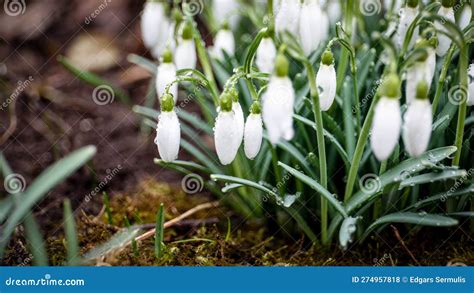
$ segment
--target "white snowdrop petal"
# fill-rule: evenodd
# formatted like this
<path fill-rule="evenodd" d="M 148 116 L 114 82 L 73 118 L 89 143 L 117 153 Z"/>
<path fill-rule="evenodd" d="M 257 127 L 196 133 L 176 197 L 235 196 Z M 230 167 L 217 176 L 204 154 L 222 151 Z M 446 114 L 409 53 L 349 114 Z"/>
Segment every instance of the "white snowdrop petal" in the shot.
<path fill-rule="evenodd" d="M 447 36 L 443 34 L 438 34 L 438 44 L 436 52 L 438 56 L 445 56 L 448 50 L 451 45 L 451 39 Z M 453 8 L 449 8 L 442 6 L 441 7 L 438 12 L 438 15 L 450 21 L 455 22 L 455 20 Z M 436 21 L 435 24 L 436 29 L 444 32 L 449 33 L 449 32 L 443 23 Z"/>
<path fill-rule="evenodd" d="M 279 34 L 287 31 L 296 36 L 298 30 L 299 22 L 299 17 L 301 6 L 300 1 L 290 0 L 281 0 L 278 6 L 278 10 L 276 14 L 275 21 L 275 31 Z"/>
<path fill-rule="evenodd" d="M 146 2 L 143 11 L 141 19 L 141 29 L 143 41 L 146 47 L 151 49 L 156 45 L 160 38 L 160 34 L 162 33 L 162 24 L 165 17 L 165 11 L 163 3 L 151 2 Z"/>
<path fill-rule="evenodd" d="M 180 44 L 177 47 L 175 51 L 175 61 L 177 70 L 186 69 L 195 69 L 196 67 L 197 58 L 196 54 L 195 45 L 193 40 L 182 40 Z"/>
<path fill-rule="evenodd" d="M 170 112 L 162 112 L 157 120 L 159 120 L 156 131 L 157 131 L 157 135 L 155 141 L 157 145 L 160 156 L 163 161 L 167 162 L 171 162 L 175 160 L 178 156 L 180 145 L 181 134 L 180 129 L 180 124 L 176 113 L 174 111 Z"/>
<path fill-rule="evenodd" d="M 336 73 L 334 65 L 327 65 L 321 64 L 316 77 L 316 81 L 319 91 L 320 106 L 322 111 L 327 111 L 332 105 L 334 101 L 336 93 L 336 83 L 337 85 L 336 77 Z"/>
<path fill-rule="evenodd" d="M 432 125 L 432 108 L 428 99 L 422 100 L 417 99 L 409 105 L 404 117 L 403 134 L 402 133 L 405 148 L 409 155 L 417 157 L 424 153 L 428 146 L 431 137 Z"/>
<path fill-rule="evenodd" d="M 419 12 L 418 11 L 418 7 L 412 8 L 407 6 L 400 9 L 400 18 L 399 25 L 397 29 L 397 44 L 399 48 L 402 48 L 409 27 L 417 16 Z M 416 28 L 413 33 L 412 37 L 409 44 L 409 49 L 412 48 L 415 42 L 418 38 L 418 28 Z"/>
<path fill-rule="evenodd" d="M 421 62 L 417 62 L 413 65 L 407 69 L 406 76 L 406 99 L 408 104 L 415 100 L 416 93 L 416 89 L 418 85 L 421 81 L 425 81 L 430 88 L 434 72 L 431 72 L 432 68 L 431 69 L 432 64 L 429 63 L 429 59 L 426 60 Z"/>
<path fill-rule="evenodd" d="M 328 35 L 329 21 L 326 14 L 322 9 L 319 4 L 317 0 L 308 0 L 302 5 L 299 21 L 299 35 L 303 51 L 308 56 L 326 39 Z"/>
<path fill-rule="evenodd" d="M 257 50 L 256 55 L 255 62 L 260 71 L 266 73 L 272 73 L 274 69 L 274 65 L 277 52 L 276 48 L 271 38 L 263 38 Z"/>
<path fill-rule="evenodd" d="M 245 125 L 244 142 L 244 149 L 246 157 L 251 160 L 255 158 L 258 154 L 260 150 L 262 142 L 263 135 L 262 118 L 260 114 L 250 114 L 247 118 Z"/>
<path fill-rule="evenodd" d="M 236 134 L 234 146 L 237 150 L 239 148 L 242 143 L 243 138 L 245 121 L 243 112 L 240 103 L 236 102 L 233 102 L 233 104 L 232 109 L 235 115 L 236 125 L 233 126 L 237 129 Z"/>
<path fill-rule="evenodd" d="M 459 17 L 459 25 L 462 30 L 464 30 L 469 24 L 471 20 L 472 14 L 472 10 L 470 6 L 471 5 L 464 5 L 463 9 Z"/>
<path fill-rule="evenodd" d="M 214 42 L 214 46 L 212 50 L 212 53 L 215 59 L 224 59 L 224 55 L 223 51 L 227 53 L 229 56 L 233 56 L 235 51 L 235 40 L 233 34 L 230 30 L 219 30 L 219 31 L 216 35 Z"/>
<path fill-rule="evenodd" d="M 293 113 L 295 94 L 291 81 L 288 77 L 281 77 L 273 76 L 271 79 L 267 89 L 262 98 L 262 115 L 265 126 L 267 130 L 269 139 L 272 144 L 275 144 L 282 138 L 286 140 L 290 140 L 294 137 L 293 120 Z"/>
<path fill-rule="evenodd" d="M 235 146 L 235 142 L 237 134 L 236 123 L 236 118 L 234 112 L 219 112 L 215 123 L 214 132 L 214 136 L 216 152 L 220 161 L 222 165 L 229 165 L 235 159 L 238 150 Z"/>
<path fill-rule="evenodd" d="M 379 161 L 383 161 L 389 158 L 399 140 L 401 125 L 401 119 L 400 104 L 398 99 L 382 97 L 377 104 L 375 108 L 371 136 L 371 146 L 375 156 Z"/>
<path fill-rule="evenodd" d="M 470 106 L 474 106 L 474 63 L 472 64 L 471 64 L 468 70 L 469 83 L 468 88 L 468 94 L 467 105 Z"/>
<path fill-rule="evenodd" d="M 163 63 L 158 66 L 156 81 L 156 85 L 157 89 L 158 97 L 161 97 L 165 92 L 166 87 L 172 82 L 176 79 L 176 66 L 172 63 Z M 178 96 L 178 86 L 175 82 L 171 87 L 169 92 L 173 95 L 175 103 L 176 103 Z"/>
<path fill-rule="evenodd" d="M 239 11 L 240 7 L 239 1 L 225 0 L 212 0 L 212 6 L 213 14 L 218 25 L 222 25 L 226 21 L 228 22 L 232 30 L 236 29 L 240 20 L 240 15 Z"/>

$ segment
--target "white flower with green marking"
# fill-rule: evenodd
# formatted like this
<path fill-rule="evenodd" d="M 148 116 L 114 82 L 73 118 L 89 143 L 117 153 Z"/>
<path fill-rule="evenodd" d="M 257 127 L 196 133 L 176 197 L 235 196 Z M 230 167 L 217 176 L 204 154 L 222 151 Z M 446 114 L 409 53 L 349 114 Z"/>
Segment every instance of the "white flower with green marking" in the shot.
<path fill-rule="evenodd" d="M 172 162 L 177 159 L 179 151 L 180 145 L 181 134 L 180 125 L 177 114 L 174 110 L 174 100 L 168 93 L 162 97 L 161 102 L 161 109 L 162 111 L 158 118 L 158 124 L 156 130 L 157 134 L 155 139 L 161 159 L 166 162 Z"/>
<path fill-rule="evenodd" d="M 171 84 L 172 84 L 169 89 L 169 93 L 173 96 L 175 103 L 176 103 L 178 96 L 178 87 L 177 83 L 173 83 L 176 79 L 176 67 L 173 63 L 173 57 L 171 52 L 169 49 L 164 52 L 162 59 L 162 63 L 158 66 L 156 80 L 156 87 L 157 93 L 159 97 L 163 96 L 166 92 L 166 88 Z"/>
<path fill-rule="evenodd" d="M 261 41 L 256 53 L 255 63 L 260 71 L 266 73 L 272 73 L 274 69 L 275 60 L 277 52 L 275 45 L 271 37 L 264 37 Z"/>
<path fill-rule="evenodd" d="M 308 56 L 320 46 L 323 41 L 327 39 L 328 35 L 329 25 L 329 20 L 327 15 L 325 11 L 323 11 L 319 3 L 319 0 L 305 0 L 302 6 L 299 21 L 299 36 L 302 48 L 306 55 Z"/>
<path fill-rule="evenodd" d="M 318 87 L 320 106 L 322 111 L 327 111 L 332 105 L 335 99 L 336 93 L 336 86 L 337 84 L 336 73 L 334 65 L 334 61 L 332 53 L 329 50 L 323 53 L 322 59 L 316 78 L 316 83 Z"/>
<path fill-rule="evenodd" d="M 413 22 L 419 13 L 419 9 L 418 0 L 409 0 L 405 6 L 400 9 L 400 19 L 399 24 L 397 30 L 397 44 L 399 48 L 402 48 L 407 35 L 408 30 L 410 26 Z M 417 27 L 413 32 L 413 34 L 409 42 L 408 49 L 412 48 L 418 38 L 419 32 Z"/>
<path fill-rule="evenodd" d="M 454 0 L 443 0 L 440 8 L 437 14 L 446 21 L 450 21 L 455 23 L 455 19 L 453 7 L 454 3 Z M 438 38 L 439 43 L 436 51 L 438 56 L 445 56 L 451 45 L 451 39 L 447 36 L 445 34 L 439 33 Z M 445 33 L 449 33 L 444 22 L 442 23 L 436 20 L 435 25 L 436 29 Z"/>

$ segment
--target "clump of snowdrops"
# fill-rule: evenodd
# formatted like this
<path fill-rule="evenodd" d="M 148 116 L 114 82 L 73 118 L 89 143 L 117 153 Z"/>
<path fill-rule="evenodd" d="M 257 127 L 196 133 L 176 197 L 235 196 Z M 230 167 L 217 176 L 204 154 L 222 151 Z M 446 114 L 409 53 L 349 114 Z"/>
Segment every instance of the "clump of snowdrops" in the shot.
<path fill-rule="evenodd" d="M 346 249 L 356 234 L 359 241 L 392 222 L 442 227 L 462 224 L 473 215 L 473 138 L 474 70 L 471 45 L 473 38 L 472 6 L 470 1 L 361 1 L 278 0 L 260 1 L 176 1 L 172 3 L 154 0 L 145 4 L 141 22 L 143 41 L 159 64 L 156 68 L 151 61 L 135 56 L 133 60 L 153 72 L 152 89 L 156 89 L 160 111 L 136 105 L 135 111 L 157 121 L 156 140 L 160 159 L 156 159 L 157 164 L 187 174 L 198 176 L 206 187 L 240 213 L 252 217 L 270 216 L 286 229 L 293 224 L 311 240 L 327 244 L 338 238 L 341 246 Z M 180 147 L 194 156 L 192 161 L 179 161 Z M 186 108 L 192 102 L 200 106 L 201 115 L 192 114 Z M 197 19 L 203 26 L 212 36 L 202 36 L 198 29 Z M 205 47 L 211 37 L 214 45 Z"/>

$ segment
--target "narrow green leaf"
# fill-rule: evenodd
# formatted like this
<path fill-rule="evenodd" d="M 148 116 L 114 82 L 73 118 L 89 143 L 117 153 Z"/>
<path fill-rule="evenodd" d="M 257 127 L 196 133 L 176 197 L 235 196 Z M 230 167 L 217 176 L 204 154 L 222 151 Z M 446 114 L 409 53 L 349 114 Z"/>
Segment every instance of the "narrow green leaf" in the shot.
<path fill-rule="evenodd" d="M 112 212 L 111 212 L 109 196 L 107 192 L 103 192 L 103 202 L 105 209 L 105 213 L 106 211 L 107 218 L 109 225 L 114 225 L 113 222 Z"/>
<path fill-rule="evenodd" d="M 91 159 L 96 152 L 96 148 L 93 146 L 87 146 L 75 151 L 59 161 L 55 163 L 44 171 L 34 180 L 26 191 L 22 194 L 17 195 L 21 204 L 16 207 L 9 217 L 2 232 L 0 242 L 0 259 L 3 255 L 4 249 L 8 243 L 11 235 L 17 225 L 22 221 L 26 214 L 30 212 L 34 205 L 44 197 L 50 190 L 63 181 L 70 175 Z"/>
<path fill-rule="evenodd" d="M 157 258 L 161 258 L 163 253 L 163 248 L 164 242 L 163 244 L 164 238 L 164 214 L 165 214 L 164 210 L 164 206 L 165 205 L 161 204 L 158 212 L 156 217 L 155 238 L 155 255 Z"/>
<path fill-rule="evenodd" d="M 454 186 L 449 190 L 421 200 L 406 208 L 405 211 L 407 210 L 414 209 L 418 209 L 420 208 L 439 201 L 445 201 L 449 198 L 453 198 L 468 194 L 474 195 L 474 183 L 469 186 L 458 190 Z"/>
<path fill-rule="evenodd" d="M 321 185 L 311 178 L 297 170 L 281 162 L 278 162 L 278 165 L 282 167 L 295 177 L 299 179 L 321 195 L 328 200 L 328 201 L 342 216 L 347 217 L 347 213 L 341 202 L 337 198 Z"/>
<path fill-rule="evenodd" d="M 59 56 L 58 59 L 59 63 L 63 65 L 68 71 L 78 78 L 92 86 L 96 87 L 105 85 L 111 88 L 116 96 L 120 99 L 123 104 L 129 105 L 131 104 L 131 100 L 127 93 L 122 89 L 118 87 L 110 82 L 102 78 L 97 75 L 90 72 L 84 71 L 78 68 L 71 63 L 67 58 L 63 56 Z"/>
<path fill-rule="evenodd" d="M 401 223 L 419 225 L 426 226 L 445 227 L 457 225 L 458 221 L 455 219 L 444 216 L 424 213 L 424 212 L 417 213 L 409 212 L 401 212 L 399 213 L 395 213 L 384 216 L 378 219 L 367 228 L 364 234 L 361 239 L 365 239 L 374 229 L 382 225 L 390 223 Z"/>
<path fill-rule="evenodd" d="M 206 173 L 210 174 L 211 172 L 208 168 L 199 164 L 189 161 L 184 161 L 178 160 L 171 162 L 165 162 L 161 159 L 155 158 L 154 163 L 161 166 L 166 168 L 170 165 L 174 165 L 182 167 L 186 169 L 191 169 L 198 172 Z"/>
<path fill-rule="evenodd" d="M 92 249 L 83 256 L 83 258 L 86 262 L 92 260 L 99 259 L 116 250 L 121 248 L 133 239 L 138 235 L 139 229 L 128 228 L 118 232 L 109 239 L 108 241 L 101 245 Z"/>
<path fill-rule="evenodd" d="M 157 67 L 158 65 L 151 60 L 145 58 L 141 56 L 139 56 L 135 54 L 130 54 L 127 56 L 127 60 L 131 63 L 135 64 L 143 68 L 149 72 L 154 76 L 156 76 L 157 71 Z"/>
<path fill-rule="evenodd" d="M 25 217 L 24 224 L 26 235 L 26 237 L 30 251 L 33 257 L 32 259 L 35 266 L 48 266 L 48 258 L 40 228 L 37 223 L 33 215 L 29 214 Z"/>
<path fill-rule="evenodd" d="M 67 244 L 67 257 L 69 266 L 75 266 L 79 264 L 80 252 L 76 230 L 76 226 L 73 213 L 71 206 L 70 200 L 66 199 L 64 202 L 64 224 L 65 236 Z"/>
<path fill-rule="evenodd" d="M 437 182 L 435 181 L 453 180 L 458 178 L 467 176 L 467 172 L 464 170 L 451 170 L 449 171 L 438 172 L 432 173 L 424 174 L 412 177 L 406 179 L 401 181 L 399 188 L 400 189 L 410 186 L 420 185 L 423 184 Z"/>

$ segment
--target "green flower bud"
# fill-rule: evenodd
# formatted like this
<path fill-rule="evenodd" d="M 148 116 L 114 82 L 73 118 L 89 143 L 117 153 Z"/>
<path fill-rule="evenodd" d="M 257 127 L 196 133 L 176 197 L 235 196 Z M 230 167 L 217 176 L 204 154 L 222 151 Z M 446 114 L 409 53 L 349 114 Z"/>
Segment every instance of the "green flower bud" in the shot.
<path fill-rule="evenodd" d="M 173 61 L 173 54 L 171 50 L 167 47 L 164 51 L 162 55 L 162 62 L 165 63 L 172 63 Z"/>
<path fill-rule="evenodd" d="M 329 65 L 333 64 L 334 60 L 334 58 L 332 52 L 330 50 L 326 50 L 322 55 L 321 62 L 325 65 Z"/>
<path fill-rule="evenodd" d="M 191 22 L 190 21 L 186 21 L 186 23 L 184 25 L 182 32 L 182 38 L 185 40 L 191 40 L 193 37 L 193 26 Z"/>
<path fill-rule="evenodd" d="M 227 88 L 228 93 L 232 99 L 233 102 L 238 102 L 238 92 L 234 85 L 232 88 L 228 89 Z"/>
<path fill-rule="evenodd" d="M 220 102 L 221 111 L 225 112 L 229 112 L 232 111 L 232 102 L 233 104 L 232 96 L 227 92 L 225 92 L 221 94 L 219 104 Z"/>
<path fill-rule="evenodd" d="M 436 36 L 432 36 L 429 40 L 429 45 L 436 49 L 438 46 L 438 38 Z"/>
<path fill-rule="evenodd" d="M 401 95 L 401 88 L 400 90 L 401 85 L 399 77 L 394 73 L 390 73 L 385 79 L 380 87 L 380 94 L 383 96 L 391 98 L 399 98 Z"/>
<path fill-rule="evenodd" d="M 174 107 L 174 100 L 173 95 L 169 94 L 165 94 L 161 97 L 160 101 L 161 111 L 164 112 L 169 112 L 173 111 Z"/>
<path fill-rule="evenodd" d="M 224 21 L 221 26 L 221 29 L 224 30 L 230 30 L 230 27 L 228 21 Z"/>
<path fill-rule="evenodd" d="M 418 6 L 419 0 L 407 0 L 407 3 L 406 3 L 408 7 L 415 8 Z"/>
<path fill-rule="evenodd" d="M 416 99 L 421 99 L 419 100 L 427 99 L 428 97 L 428 90 L 429 92 L 428 84 L 424 80 L 419 83 L 418 83 L 416 91 Z"/>
<path fill-rule="evenodd" d="M 455 0 L 442 0 L 441 2 L 443 7 L 450 8 L 454 6 L 455 2 Z"/>
<path fill-rule="evenodd" d="M 179 24 L 183 20 L 183 16 L 181 12 L 178 8 L 174 8 L 172 11 L 172 15 L 175 22 L 175 23 Z"/>
<path fill-rule="evenodd" d="M 261 114 L 261 106 L 259 101 L 254 101 L 250 108 L 250 113 L 253 114 Z"/>
<path fill-rule="evenodd" d="M 289 68 L 289 62 L 287 58 L 285 57 L 283 53 L 279 53 L 276 58 L 275 63 L 275 72 L 278 77 L 284 77 L 288 76 Z"/>

